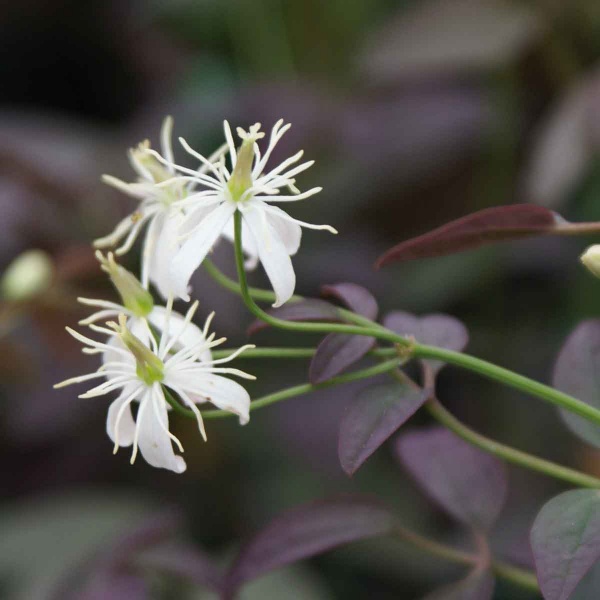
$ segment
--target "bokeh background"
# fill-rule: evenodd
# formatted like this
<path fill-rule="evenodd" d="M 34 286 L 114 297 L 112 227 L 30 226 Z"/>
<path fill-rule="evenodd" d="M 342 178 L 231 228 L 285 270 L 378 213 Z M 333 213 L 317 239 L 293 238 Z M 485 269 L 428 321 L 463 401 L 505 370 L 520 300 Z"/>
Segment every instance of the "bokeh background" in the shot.
<path fill-rule="evenodd" d="M 88 242 L 111 230 L 118 218 L 130 212 L 133 201 L 100 184 L 101 173 L 131 178 L 125 150 L 146 137 L 155 143 L 164 114 L 175 116 L 175 131 L 205 153 L 219 145 L 223 118 L 243 126 L 259 121 L 268 128 L 281 116 L 294 124 L 280 148 L 280 158 L 301 147 L 317 162 L 301 183 L 325 187 L 317 198 L 294 206 L 297 218 L 334 224 L 340 236 L 308 231 L 295 263 L 301 295 L 318 295 L 321 284 L 352 280 L 369 288 L 378 298 L 382 311 L 445 312 L 461 318 L 471 330 L 470 352 L 546 382 L 563 339 L 579 320 L 598 315 L 600 284 L 577 263 L 578 256 L 594 239 L 540 239 L 508 244 L 451 257 L 373 270 L 375 258 L 394 243 L 477 209 L 516 202 L 532 202 L 553 208 L 570 220 L 600 219 L 600 4 L 595 0 L 155 0 L 27 0 L 1 3 L 0 41 L 0 269 L 28 248 L 41 248 L 54 258 L 54 284 L 45 293 L 20 307 L 3 300 L 0 347 L 0 597 L 19 600 L 66 598 L 211 598 L 211 592 L 177 574 L 181 564 L 198 573 L 206 566 L 203 555 L 224 566 L 245 538 L 286 508 L 333 493 L 367 491 L 391 502 L 408 525 L 448 542 L 460 542 L 460 532 L 417 489 L 384 446 L 351 481 L 343 473 L 337 461 L 337 424 L 357 385 L 302 397 L 254 414 L 250 425 L 241 429 L 233 420 L 209 422 L 209 443 L 201 443 L 194 424 L 173 417 L 172 426 L 186 448 L 187 472 L 180 476 L 128 462 L 128 451 L 113 456 L 104 428 L 107 400 L 78 400 L 76 388 L 54 391 L 52 383 L 95 368 L 63 330 L 87 313 L 75 303 L 75 296 L 113 297 L 92 257 Z M 243 599 L 417 598 L 461 572 L 387 539 L 355 544 L 267 576 L 244 589 Z M 600 475 L 600 455 L 572 437 L 549 406 L 447 367 L 440 379 L 440 397 L 457 416 L 481 431 L 520 448 Z M 492 539 L 499 554 L 524 566 L 530 565 L 527 531 L 542 502 L 563 488 L 546 478 L 510 468 L 510 499 Z M 217 306 L 216 328 L 234 344 L 243 343 L 250 318 L 238 298 L 221 290 L 201 271 L 193 278 L 203 317 Z M 306 380 L 306 363 L 240 362 L 260 377 L 250 390 L 256 395 Z M 267 331 L 256 335 L 256 343 L 306 345 L 312 341 Z M 232 247 L 223 241 L 213 255 L 224 271 L 233 274 Z M 515 589 L 497 585 L 497 599 L 517 598 Z M 126 263 L 136 269 L 139 257 L 134 251 Z M 115 576 L 114 561 L 128 562 Z M 419 414 L 407 427 L 427 422 Z M 260 271 L 252 281 L 264 285 Z"/>

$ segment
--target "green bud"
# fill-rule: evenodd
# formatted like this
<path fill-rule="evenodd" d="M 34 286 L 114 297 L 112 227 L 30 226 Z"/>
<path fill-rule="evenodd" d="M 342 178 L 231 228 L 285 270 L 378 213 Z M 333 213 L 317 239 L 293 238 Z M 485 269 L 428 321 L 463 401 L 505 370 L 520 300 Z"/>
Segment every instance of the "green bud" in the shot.
<path fill-rule="evenodd" d="M 139 378 L 143 380 L 146 384 L 151 385 L 156 382 L 162 381 L 164 376 L 164 365 L 160 358 L 145 345 L 135 336 L 131 332 L 127 327 L 126 322 L 127 320 L 125 315 L 119 314 L 119 323 L 108 323 L 114 329 L 121 340 L 134 356 L 136 361 L 136 372 Z"/>
<path fill-rule="evenodd" d="M 100 263 L 102 270 L 108 274 L 113 284 L 119 293 L 122 299 L 123 305 L 139 317 L 145 317 L 153 310 L 153 299 L 151 294 L 143 287 L 138 279 L 130 272 L 116 262 L 112 253 L 108 253 L 106 257 L 98 250 L 96 256 Z"/>
<path fill-rule="evenodd" d="M 2 297 L 7 300 L 15 302 L 29 300 L 39 295 L 48 289 L 52 282 L 54 274 L 54 266 L 52 260 L 48 254 L 40 250 L 28 250 L 20 255 L 7 267 L 0 280 L 0 288 Z"/>

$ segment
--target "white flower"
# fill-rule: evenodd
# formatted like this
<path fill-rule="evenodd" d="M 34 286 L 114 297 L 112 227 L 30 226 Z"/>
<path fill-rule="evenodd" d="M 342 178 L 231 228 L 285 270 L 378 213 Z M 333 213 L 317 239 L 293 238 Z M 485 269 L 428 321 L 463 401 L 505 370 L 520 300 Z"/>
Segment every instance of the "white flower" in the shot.
<path fill-rule="evenodd" d="M 173 123 L 172 117 L 166 117 L 161 128 L 161 149 L 165 159 L 161 163 L 149 152 L 150 144 L 147 140 L 130 150 L 128 155 L 132 166 L 138 176 L 138 182 L 127 183 L 109 175 L 102 176 L 104 182 L 141 201 L 135 211 L 119 223 L 111 234 L 105 237 L 95 240 L 94 245 L 100 249 L 122 243 L 114 252 L 121 256 L 130 250 L 144 226 L 147 226 L 142 255 L 141 281 L 145 288 L 152 282 L 165 299 L 171 291 L 169 264 L 181 245 L 177 233 L 183 221 L 182 208 L 174 203 L 186 198 L 194 199 L 193 189 L 194 185 L 177 176 L 175 171 L 170 165 L 174 159 L 171 142 Z M 210 160 L 214 160 L 225 150 L 224 146 Z M 198 173 L 199 177 L 208 168 L 203 164 Z"/>
<path fill-rule="evenodd" d="M 202 174 L 178 166 L 150 151 L 155 158 L 170 168 L 188 175 L 184 178 L 207 190 L 175 204 L 184 207 L 186 215 L 180 230 L 184 242 L 172 261 L 171 272 L 174 293 L 185 300 L 190 299 L 187 290 L 190 277 L 202 262 L 220 235 L 231 236 L 233 215 L 236 210 L 240 211 L 243 221 L 242 243 L 250 262 L 258 258 L 266 271 L 276 295 L 275 306 L 280 306 L 292 296 L 295 286 L 295 275 L 290 258 L 300 248 L 301 226 L 314 229 L 324 229 L 336 233 L 335 229 L 327 225 L 314 225 L 297 220 L 273 204 L 279 202 L 294 202 L 317 194 L 323 188 L 317 187 L 302 193 L 295 187 L 295 177 L 310 167 L 314 161 L 297 164 L 303 154 L 302 150 L 265 174 L 265 168 L 274 148 L 290 126 L 279 120 L 273 128 L 266 152 L 261 156 L 257 141 L 264 136 L 258 123 L 247 132 L 238 127 L 237 132 L 242 141 L 240 148 L 236 151 L 229 125 L 225 120 L 224 127 L 231 164 L 231 172 L 225 165 L 225 156 L 214 162 L 196 152 L 180 137 L 180 142 L 189 153 L 200 160 L 207 171 Z M 285 187 L 290 193 L 280 193 Z"/>
<path fill-rule="evenodd" d="M 111 329 L 90 325 L 92 329 L 112 337 L 108 342 L 97 342 L 67 327 L 70 334 L 85 345 L 83 352 L 90 354 L 102 353 L 105 357 L 104 364 L 95 372 L 70 379 L 54 386 L 59 387 L 101 378 L 107 380 L 78 397 L 87 398 L 99 396 L 118 390 L 120 395 L 111 403 L 108 411 L 107 432 L 114 445 L 114 449 L 133 445 L 131 464 L 135 461 L 138 450 L 150 465 L 182 473 L 186 468 L 185 460 L 174 453 L 172 442 L 183 452 L 180 441 L 169 431 L 168 412 L 171 408 L 165 397 L 165 388 L 178 395 L 182 402 L 195 413 L 201 435 L 206 439 L 203 421 L 196 404 L 209 402 L 220 409 L 239 415 L 240 424 L 248 423 L 250 399 L 246 390 L 238 383 L 220 374 L 230 374 L 249 379 L 255 378 L 240 370 L 218 366 L 233 359 L 250 346 L 245 346 L 223 359 L 202 361 L 201 357 L 207 350 L 222 343 L 224 338 L 215 340 L 214 333 L 197 343 L 181 344 L 197 303 L 188 312 L 185 327 L 171 329 L 170 322 L 172 315 L 169 309 L 165 314 L 164 328 L 158 343 L 150 330 L 147 336 L 150 345 L 145 344 L 130 331 L 124 314 L 119 315 L 119 324 L 109 323 Z M 130 408 L 133 402 L 139 403 L 135 422 Z M 117 337 L 119 344 L 109 343 Z M 146 320 L 139 321 L 147 326 Z"/>
<path fill-rule="evenodd" d="M 149 338 L 150 330 L 146 321 L 160 336 L 168 323 L 171 336 L 181 333 L 175 346 L 176 351 L 186 345 L 198 344 L 204 340 L 214 313 L 210 314 L 203 331 L 190 320 L 197 307 L 197 303 L 192 306 L 185 317 L 176 312 L 172 311 L 172 296 L 169 297 L 167 308 L 155 305 L 150 293 L 144 289 L 135 276 L 115 262 L 112 252 L 105 257 L 99 250 L 95 254 L 103 270 L 107 273 L 122 299 L 123 305 L 105 300 L 78 297 L 78 301 L 82 304 L 101 309 L 79 322 L 80 325 L 89 325 L 125 314 L 127 318 L 127 326 L 132 333 L 148 346 L 150 342 Z M 207 362 L 211 360 L 212 356 L 210 349 L 206 348 L 200 359 Z M 117 343 L 113 335 L 110 345 Z"/>

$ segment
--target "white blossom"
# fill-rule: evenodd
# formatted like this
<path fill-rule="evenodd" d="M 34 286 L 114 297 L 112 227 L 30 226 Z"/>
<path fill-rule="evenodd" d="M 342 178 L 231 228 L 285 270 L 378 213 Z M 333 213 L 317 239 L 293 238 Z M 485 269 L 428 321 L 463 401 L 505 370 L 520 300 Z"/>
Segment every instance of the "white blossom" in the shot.
<path fill-rule="evenodd" d="M 146 230 L 142 253 L 141 280 L 146 289 L 151 281 L 165 299 L 171 291 L 169 264 L 180 247 L 178 231 L 183 221 L 183 211 L 178 202 L 185 198 L 194 199 L 193 189 L 195 185 L 177 176 L 176 171 L 170 166 L 173 160 L 173 153 L 171 141 L 173 124 L 172 117 L 166 117 L 161 128 L 161 155 L 149 152 L 150 144 L 147 139 L 128 152 L 130 162 L 138 177 L 136 182 L 128 183 L 109 175 L 103 175 L 103 181 L 140 201 L 135 211 L 121 221 L 110 235 L 95 240 L 94 245 L 98 248 L 110 247 L 120 244 L 115 251 L 116 255 L 122 255 L 129 251 L 145 226 Z M 208 168 L 203 164 L 197 173 L 200 177 Z M 216 152 L 210 160 L 215 160 L 224 149 Z M 157 160 L 155 156 L 160 156 L 162 160 Z"/>
<path fill-rule="evenodd" d="M 186 468 L 185 460 L 174 452 L 173 443 L 183 452 L 182 444 L 169 430 L 168 412 L 171 408 L 165 396 L 165 388 L 176 394 L 195 415 L 201 435 L 206 440 L 204 425 L 197 404 L 208 402 L 220 409 L 232 412 L 239 416 L 240 424 L 246 424 L 249 419 L 250 396 L 241 385 L 223 375 L 228 374 L 250 379 L 255 377 L 237 369 L 220 366 L 234 358 L 250 346 L 244 346 L 225 358 L 214 360 L 202 360 L 208 350 L 224 342 L 226 338 L 216 339 L 214 333 L 207 335 L 209 322 L 205 326 L 202 339 L 190 344 L 187 333 L 198 302 L 191 307 L 182 326 L 172 327 L 173 317 L 170 304 L 164 314 L 163 330 L 157 342 L 145 318 L 137 322 L 146 329 L 147 345 L 129 329 L 126 314 L 119 314 L 118 323 L 108 322 L 108 328 L 90 324 L 91 329 L 109 337 L 107 341 L 97 341 L 68 328 L 69 333 L 84 344 L 83 352 L 89 354 L 103 354 L 104 364 L 95 372 L 72 378 L 54 386 L 59 387 L 99 379 L 106 380 L 78 397 L 91 398 L 118 391 L 118 397 L 110 404 L 107 420 L 107 432 L 114 445 L 115 452 L 121 447 L 133 446 L 131 461 L 132 465 L 139 451 L 150 465 L 182 473 Z M 130 407 L 134 402 L 139 404 L 135 421 Z"/>
<path fill-rule="evenodd" d="M 94 299 L 79 297 L 78 301 L 82 304 L 99 309 L 88 317 L 79 321 L 80 325 L 90 325 L 112 318 L 117 318 L 120 313 L 127 316 L 127 325 L 131 332 L 148 346 L 150 330 L 146 321 L 160 336 L 168 323 L 171 335 L 175 335 L 182 331 L 175 348 L 186 345 L 198 344 L 206 338 L 206 332 L 214 314 L 209 315 L 204 331 L 190 321 L 196 307 L 185 317 L 172 310 L 172 297 L 170 295 L 167 308 L 155 305 L 152 297 L 148 291 L 144 289 L 138 279 L 115 261 L 112 252 L 104 256 L 100 251 L 96 251 L 96 256 L 103 270 L 107 273 L 122 299 L 122 304 L 101 299 Z M 210 349 L 206 348 L 200 359 L 204 361 L 210 361 L 212 356 Z M 115 338 L 109 344 L 117 343 Z"/>
<path fill-rule="evenodd" d="M 316 187 L 301 193 L 295 186 L 295 177 L 310 167 L 314 160 L 298 164 L 303 154 L 302 150 L 265 173 L 265 168 L 276 145 L 290 127 L 280 120 L 273 127 L 267 149 L 262 156 L 257 141 L 265 136 L 260 130 L 260 124 L 253 125 L 248 132 L 238 128 L 237 132 L 242 141 L 240 148 L 236 151 L 229 124 L 225 120 L 224 127 L 231 168 L 226 167 L 224 153 L 215 161 L 204 157 L 192 149 L 183 138 L 179 138 L 184 148 L 204 166 L 205 172 L 201 173 L 179 166 L 149 150 L 156 159 L 167 167 L 185 175 L 184 179 L 206 189 L 173 204 L 184 208 L 185 216 L 179 232 L 183 243 L 171 262 L 171 279 L 174 293 L 185 300 L 189 299 L 188 284 L 191 276 L 202 262 L 221 234 L 231 237 L 233 214 L 239 209 L 243 222 L 242 244 L 250 263 L 260 260 L 273 287 L 276 297 L 275 306 L 280 306 L 292 296 L 295 286 L 295 274 L 290 258 L 299 248 L 301 237 L 301 226 L 314 229 L 323 229 L 336 233 L 330 225 L 313 225 L 294 218 L 273 204 L 292 202 L 308 198 L 320 192 L 322 188 Z"/>

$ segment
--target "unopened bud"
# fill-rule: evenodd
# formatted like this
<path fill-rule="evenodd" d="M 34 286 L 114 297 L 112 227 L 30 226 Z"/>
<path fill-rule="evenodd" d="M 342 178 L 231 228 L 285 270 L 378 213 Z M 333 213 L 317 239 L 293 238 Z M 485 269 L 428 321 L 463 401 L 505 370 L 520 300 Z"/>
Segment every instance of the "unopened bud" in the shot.
<path fill-rule="evenodd" d="M 48 254 L 41 250 L 28 250 L 20 255 L 7 267 L 0 280 L 0 287 L 2 298 L 11 301 L 24 301 L 32 299 L 47 290 L 51 284 L 54 276 L 54 266 L 52 260 Z"/>
<path fill-rule="evenodd" d="M 123 305 L 139 317 L 145 317 L 153 310 L 153 298 L 149 291 L 144 288 L 139 280 L 130 272 L 116 262 L 112 253 L 108 253 L 106 257 L 99 251 L 96 251 L 96 257 L 100 262 L 102 270 L 108 274 L 113 284 L 119 293 L 122 299 Z"/>
<path fill-rule="evenodd" d="M 593 245 L 588 248 L 580 258 L 581 261 L 584 265 L 591 273 L 597 277 L 600 277 L 600 245 Z"/>

